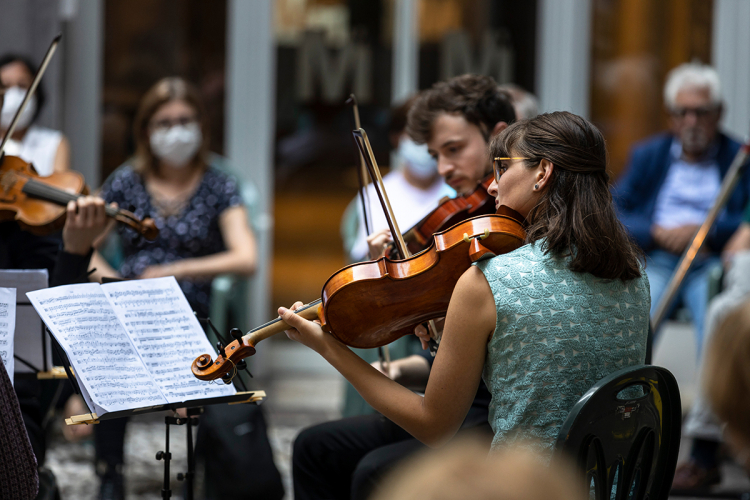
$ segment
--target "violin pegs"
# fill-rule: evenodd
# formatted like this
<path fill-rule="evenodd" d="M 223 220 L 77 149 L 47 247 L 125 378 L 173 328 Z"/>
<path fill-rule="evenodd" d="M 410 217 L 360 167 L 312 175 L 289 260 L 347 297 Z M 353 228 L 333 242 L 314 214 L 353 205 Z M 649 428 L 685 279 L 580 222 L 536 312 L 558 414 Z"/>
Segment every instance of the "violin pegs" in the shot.
<path fill-rule="evenodd" d="M 225 348 L 219 340 L 217 343 L 217 349 L 220 355 L 223 356 L 226 360 L 227 356 L 225 350 Z"/>
<path fill-rule="evenodd" d="M 230 333 L 230 336 L 236 340 L 241 344 L 243 344 L 242 343 L 241 339 L 243 335 L 241 330 L 238 328 L 232 328 L 229 333 Z"/>
<path fill-rule="evenodd" d="M 244 359 L 242 360 L 236 364 L 237 370 L 245 370 L 251 378 L 254 378 L 252 374 L 248 369 L 246 361 Z"/>

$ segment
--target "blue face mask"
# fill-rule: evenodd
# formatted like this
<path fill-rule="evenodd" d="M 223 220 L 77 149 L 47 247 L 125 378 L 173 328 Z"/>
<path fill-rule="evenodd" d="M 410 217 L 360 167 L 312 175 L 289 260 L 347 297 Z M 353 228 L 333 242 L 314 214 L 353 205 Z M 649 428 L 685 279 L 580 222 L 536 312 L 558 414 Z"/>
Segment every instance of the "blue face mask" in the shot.
<path fill-rule="evenodd" d="M 401 137 L 397 152 L 399 157 L 403 163 L 404 168 L 408 169 L 411 174 L 420 179 L 427 179 L 433 177 L 437 172 L 437 161 L 429 155 L 427 145 L 419 145 L 407 137 Z"/>

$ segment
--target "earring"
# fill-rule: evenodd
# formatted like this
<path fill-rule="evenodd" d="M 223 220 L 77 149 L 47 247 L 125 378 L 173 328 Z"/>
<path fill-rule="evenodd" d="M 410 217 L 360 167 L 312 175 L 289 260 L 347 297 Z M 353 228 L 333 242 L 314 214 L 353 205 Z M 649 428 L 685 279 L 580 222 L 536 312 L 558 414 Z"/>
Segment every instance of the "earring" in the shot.
<path fill-rule="evenodd" d="M 534 190 L 538 190 L 539 188 L 538 184 L 535 184 L 534 186 Z"/>

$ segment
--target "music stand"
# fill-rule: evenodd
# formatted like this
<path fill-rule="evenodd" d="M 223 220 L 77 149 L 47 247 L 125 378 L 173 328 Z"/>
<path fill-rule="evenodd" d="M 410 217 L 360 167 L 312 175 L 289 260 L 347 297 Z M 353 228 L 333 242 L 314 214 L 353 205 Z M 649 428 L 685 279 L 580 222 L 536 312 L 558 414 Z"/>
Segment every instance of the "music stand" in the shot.
<path fill-rule="evenodd" d="M 265 391 L 243 391 L 233 395 L 190 400 L 177 403 L 170 403 L 153 406 L 108 412 L 100 416 L 91 411 L 85 414 L 72 416 L 66 419 L 66 425 L 96 424 L 102 421 L 111 419 L 171 410 L 173 415 L 165 416 L 165 448 L 156 453 L 156 460 L 164 461 L 164 481 L 162 491 L 162 498 L 167 499 L 171 497 L 170 478 L 170 463 L 172 456 L 169 450 L 170 426 L 187 424 L 187 450 L 188 470 L 184 473 L 178 473 L 177 480 L 186 480 L 186 500 L 193 500 L 193 484 L 195 463 L 194 454 L 192 429 L 197 423 L 204 406 L 215 404 L 240 404 L 247 403 L 260 404 L 266 396 Z M 77 394 L 81 394 L 79 383 L 73 372 L 71 363 L 66 353 L 48 329 L 52 346 L 63 362 L 63 369 Z M 187 417 L 179 417 L 174 414 L 177 410 L 183 408 L 187 409 Z M 110 283 L 124 280 L 116 278 L 104 278 L 103 282 Z M 212 324 L 207 320 L 211 328 L 215 330 Z M 82 398 L 87 406 L 86 399 Z"/>
<path fill-rule="evenodd" d="M 184 473 L 178 473 L 177 480 L 186 480 L 186 500 L 193 500 L 193 482 L 195 474 L 195 462 L 192 429 L 198 422 L 198 416 L 203 412 L 203 406 L 217 404 L 241 404 L 246 403 L 259 404 L 265 399 L 266 395 L 264 391 L 247 391 L 228 396 L 190 400 L 178 403 L 170 403 L 148 407 L 110 412 L 100 416 L 92 412 L 85 414 L 72 416 L 64 421 L 69 425 L 97 424 L 101 421 L 168 410 L 175 412 L 179 409 L 186 408 L 188 417 L 165 416 L 165 447 L 156 454 L 156 460 L 164 462 L 164 481 L 162 491 L 162 498 L 167 499 L 171 498 L 170 475 L 170 462 L 172 457 L 169 450 L 170 430 L 171 425 L 187 425 L 187 452 L 188 470 Z M 49 335 L 53 343 L 64 361 L 63 366 L 76 393 L 81 395 L 81 390 L 78 385 L 78 381 L 72 372 L 69 359 L 51 334 Z"/>

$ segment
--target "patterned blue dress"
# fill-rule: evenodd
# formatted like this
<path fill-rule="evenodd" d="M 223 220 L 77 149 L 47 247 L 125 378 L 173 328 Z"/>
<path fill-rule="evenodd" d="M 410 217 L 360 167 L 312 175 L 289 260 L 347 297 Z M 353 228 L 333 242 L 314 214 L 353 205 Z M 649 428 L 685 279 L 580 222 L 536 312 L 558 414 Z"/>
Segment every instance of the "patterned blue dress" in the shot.
<path fill-rule="evenodd" d="M 625 367 L 644 363 L 649 318 L 650 296 L 648 280 L 644 271 L 640 278 L 627 281 L 599 279 L 588 273 L 571 272 L 567 266 L 568 259 L 555 257 L 542 251 L 543 240 L 522 247 L 514 251 L 476 264 L 486 277 L 493 294 L 497 311 L 496 329 L 489 343 L 483 374 L 483 378 L 492 395 L 489 411 L 489 422 L 495 434 L 492 449 L 516 442 L 536 443 L 545 457 L 550 455 L 560 427 L 579 398 L 600 379 L 613 372 Z"/>
<path fill-rule="evenodd" d="M 219 225 L 220 214 L 226 209 L 243 204 L 238 185 L 234 178 L 216 167 L 210 166 L 205 172 L 198 187 L 192 195 L 176 213 L 166 213 L 155 204 L 146 188 L 142 177 L 127 163 L 111 174 L 102 187 L 101 195 L 108 203 L 116 202 L 119 207 L 132 211 L 140 218 L 152 217 L 160 232 L 156 241 L 150 242 L 125 225 L 117 225 L 125 257 L 118 271 L 125 278 L 137 278 L 148 266 L 167 263 L 189 258 L 202 257 L 221 252 L 226 249 Z M 208 316 L 211 278 L 188 280 L 179 280 L 179 284 L 190 304 L 200 317 Z"/>

